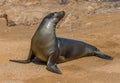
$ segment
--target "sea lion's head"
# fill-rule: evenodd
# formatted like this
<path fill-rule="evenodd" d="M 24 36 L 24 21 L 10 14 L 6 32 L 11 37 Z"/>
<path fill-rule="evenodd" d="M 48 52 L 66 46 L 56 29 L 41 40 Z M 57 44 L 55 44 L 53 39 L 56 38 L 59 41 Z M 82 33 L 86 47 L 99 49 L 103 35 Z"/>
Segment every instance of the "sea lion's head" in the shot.
<path fill-rule="evenodd" d="M 61 12 L 54 12 L 49 14 L 44 18 L 56 24 L 65 16 L 65 12 L 63 11 L 59 11 Z"/>

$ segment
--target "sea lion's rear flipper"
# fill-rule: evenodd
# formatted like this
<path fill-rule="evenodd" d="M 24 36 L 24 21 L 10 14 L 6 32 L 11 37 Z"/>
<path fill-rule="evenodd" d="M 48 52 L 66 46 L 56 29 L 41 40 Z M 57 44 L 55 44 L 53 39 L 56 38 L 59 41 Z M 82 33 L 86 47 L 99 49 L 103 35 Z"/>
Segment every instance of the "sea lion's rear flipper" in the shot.
<path fill-rule="evenodd" d="M 8 61 L 14 62 L 26 64 L 26 63 L 30 63 L 34 58 L 35 57 L 32 51 L 30 49 L 29 55 L 27 60 L 10 60 Z"/>
<path fill-rule="evenodd" d="M 103 52 L 96 51 L 95 54 L 96 56 L 101 58 L 109 60 L 113 60 L 113 57 L 110 56 L 102 53 Z"/>
<path fill-rule="evenodd" d="M 30 63 L 32 61 L 28 60 L 8 60 L 12 62 L 22 63 L 26 64 L 24 63 Z"/>
<path fill-rule="evenodd" d="M 53 55 L 49 56 L 47 64 L 47 70 L 58 74 L 62 74 L 58 67 L 57 66 L 56 61 L 55 61 L 53 56 L 51 56 Z"/>

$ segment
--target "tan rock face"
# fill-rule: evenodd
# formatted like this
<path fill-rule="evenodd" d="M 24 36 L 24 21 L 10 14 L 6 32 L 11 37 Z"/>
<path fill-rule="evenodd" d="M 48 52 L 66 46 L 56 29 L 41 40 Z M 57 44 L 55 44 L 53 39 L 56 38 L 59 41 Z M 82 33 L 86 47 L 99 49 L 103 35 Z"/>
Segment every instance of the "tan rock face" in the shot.
<path fill-rule="evenodd" d="M 114 5 L 112 5 L 110 4 L 114 2 L 108 3 L 103 3 L 95 2 L 95 0 L 85 1 L 87 0 L 72 0 L 68 1 L 68 3 L 64 5 L 61 5 L 60 2 L 62 0 L 52 0 L 54 1 L 48 0 L 0 0 L 0 17 L 4 17 L 6 20 L 8 26 L 21 25 L 34 25 L 40 23 L 40 22 L 44 16 L 51 12 L 55 11 L 59 11 L 64 10 L 66 12 L 66 16 L 64 20 L 69 24 L 67 25 L 73 27 L 75 21 L 75 23 L 80 22 L 80 19 L 77 19 L 82 17 L 82 15 L 90 14 L 101 13 L 105 13 L 105 12 L 113 11 L 114 7 L 120 8 L 120 5 L 114 3 Z M 71 20 L 73 20 L 72 24 L 71 21 Z M 120 4 L 119 0 L 117 3 L 119 2 Z M 110 10 L 108 11 L 108 8 Z M 80 12 L 75 12 L 78 11 Z M 108 7 L 109 6 L 111 7 Z"/>
<path fill-rule="evenodd" d="M 41 0 L 42 1 L 38 0 L 1 0 L 0 3 L 1 1 L 0 8 L 0 17 L 4 17 L 6 19 L 7 23 L 8 26 L 12 26 L 17 24 L 18 26 L 18 24 L 29 25 L 34 25 L 39 23 L 41 18 L 43 18 L 48 12 L 52 11 L 51 9 L 55 10 L 51 6 L 57 2 L 55 1 L 51 1 L 47 0 L 49 1 Z M 49 7 L 47 9 L 46 3 Z M 40 7 L 41 3 L 43 3 L 42 6 L 41 5 Z M 59 5 L 58 3 L 57 7 Z M 53 3 L 50 3 L 51 2 Z M 4 16 L 5 15 L 7 16 Z"/>
<path fill-rule="evenodd" d="M 4 5 L 6 0 L 0 0 L 0 6 Z"/>

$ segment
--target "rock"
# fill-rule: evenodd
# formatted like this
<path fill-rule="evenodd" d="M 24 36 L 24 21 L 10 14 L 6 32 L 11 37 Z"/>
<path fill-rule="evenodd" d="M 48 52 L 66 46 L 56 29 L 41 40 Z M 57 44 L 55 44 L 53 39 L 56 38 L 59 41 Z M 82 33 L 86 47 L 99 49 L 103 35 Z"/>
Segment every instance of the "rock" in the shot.
<path fill-rule="evenodd" d="M 119 9 L 120 7 L 120 2 L 119 0 L 115 0 L 113 3 L 113 0 L 81 0 L 77 0 L 77 3 L 76 0 L 70 0 L 68 1 L 70 2 L 65 5 L 64 6 L 60 5 L 60 1 L 54 0 L 53 1 L 47 0 L 0 0 L 0 17 L 5 18 L 8 26 L 22 25 L 26 25 L 29 26 L 39 24 L 43 17 L 49 13 L 54 11 L 58 11 L 62 10 L 66 11 L 66 18 L 63 23 L 65 23 L 67 22 L 69 26 L 74 28 L 75 23 L 79 20 L 78 18 L 83 15 L 89 14 L 91 15 L 101 13 L 105 13 L 109 11 L 113 11 L 113 9 Z M 78 11 L 81 13 L 76 12 L 74 11 Z M 69 22 L 72 20 L 73 20 L 73 22 Z M 79 23 L 78 25 L 80 25 Z"/>
<path fill-rule="evenodd" d="M 4 5 L 6 1 L 7 0 L 0 0 L 0 6 Z"/>

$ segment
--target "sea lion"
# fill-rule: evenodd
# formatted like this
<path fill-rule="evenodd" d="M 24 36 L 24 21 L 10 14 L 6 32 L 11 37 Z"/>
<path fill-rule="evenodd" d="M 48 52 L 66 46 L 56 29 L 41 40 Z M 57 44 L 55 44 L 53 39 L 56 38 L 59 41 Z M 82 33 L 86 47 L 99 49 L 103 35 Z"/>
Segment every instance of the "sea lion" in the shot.
<path fill-rule="evenodd" d="M 114 59 L 112 57 L 102 53 L 100 50 L 93 46 L 84 42 L 76 40 L 62 38 L 56 37 L 56 35 L 55 31 L 57 23 L 64 17 L 65 13 L 64 11 L 59 11 L 61 12 L 56 12 L 48 14 L 43 20 L 39 26 L 33 37 L 31 41 L 31 46 L 29 55 L 27 60 L 9 60 L 13 62 L 24 63 L 30 63 L 34 58 L 35 57 L 42 61 L 47 62 L 47 69 L 52 72 L 56 73 L 61 74 L 61 72 L 57 66 L 57 63 L 60 63 L 71 60 L 85 56 L 97 56 L 101 58 L 110 60 Z"/>

